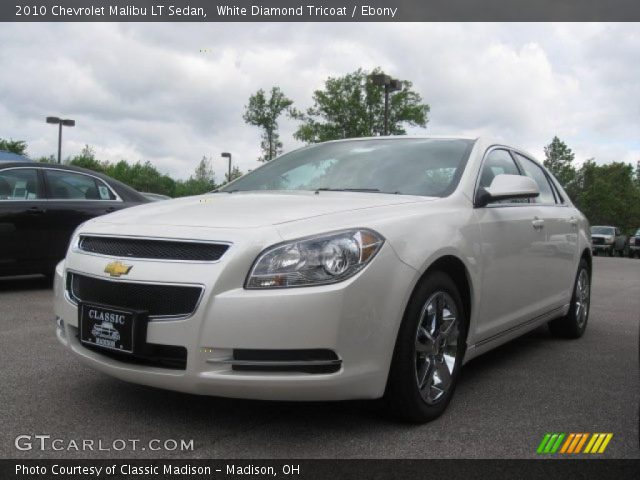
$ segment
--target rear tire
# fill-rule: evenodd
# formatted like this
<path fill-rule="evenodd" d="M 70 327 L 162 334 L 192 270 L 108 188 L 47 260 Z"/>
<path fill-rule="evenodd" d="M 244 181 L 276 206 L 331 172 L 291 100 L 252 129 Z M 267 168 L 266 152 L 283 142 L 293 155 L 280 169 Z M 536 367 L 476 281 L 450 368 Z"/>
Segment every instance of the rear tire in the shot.
<path fill-rule="evenodd" d="M 391 413 L 402 420 L 418 423 L 422 423 L 433 420 L 443 413 L 452 397 L 457 383 L 464 354 L 467 331 L 466 315 L 458 288 L 450 277 L 442 272 L 434 272 L 426 277 L 417 288 L 409 303 L 399 330 L 385 395 L 385 400 Z"/>
<path fill-rule="evenodd" d="M 579 338 L 583 335 L 587 325 L 590 311 L 591 283 L 591 274 L 586 260 L 582 258 L 579 264 L 568 314 L 566 316 L 553 320 L 548 323 L 549 328 L 552 334 L 559 337 L 573 339 Z"/>

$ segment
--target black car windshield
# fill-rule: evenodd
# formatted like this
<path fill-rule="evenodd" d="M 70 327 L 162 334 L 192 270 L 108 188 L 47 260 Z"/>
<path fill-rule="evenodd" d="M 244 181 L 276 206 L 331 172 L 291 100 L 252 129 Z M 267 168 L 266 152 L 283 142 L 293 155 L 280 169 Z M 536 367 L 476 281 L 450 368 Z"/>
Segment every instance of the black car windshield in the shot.
<path fill-rule="evenodd" d="M 388 193 L 440 197 L 449 195 L 456 187 L 467 161 L 474 140 L 450 139 L 406 139 L 379 139 L 332 142 L 306 147 L 281 156 L 220 190 L 224 192 L 265 190 L 327 190 Z"/>
<path fill-rule="evenodd" d="M 615 228 L 611 227 L 601 226 L 595 226 L 591 227 L 591 234 L 604 235 L 615 235 Z"/>

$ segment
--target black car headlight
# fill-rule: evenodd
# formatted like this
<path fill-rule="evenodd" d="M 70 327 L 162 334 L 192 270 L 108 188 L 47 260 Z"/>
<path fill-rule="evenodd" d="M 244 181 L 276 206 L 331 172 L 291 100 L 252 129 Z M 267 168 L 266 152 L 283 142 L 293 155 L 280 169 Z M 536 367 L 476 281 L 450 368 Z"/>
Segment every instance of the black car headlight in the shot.
<path fill-rule="evenodd" d="M 370 262 L 384 243 L 383 237 L 369 229 L 354 229 L 303 238 L 270 247 L 261 253 L 254 263 L 246 281 L 245 288 L 250 289 L 297 287 L 332 284 L 342 281 L 354 275 Z"/>

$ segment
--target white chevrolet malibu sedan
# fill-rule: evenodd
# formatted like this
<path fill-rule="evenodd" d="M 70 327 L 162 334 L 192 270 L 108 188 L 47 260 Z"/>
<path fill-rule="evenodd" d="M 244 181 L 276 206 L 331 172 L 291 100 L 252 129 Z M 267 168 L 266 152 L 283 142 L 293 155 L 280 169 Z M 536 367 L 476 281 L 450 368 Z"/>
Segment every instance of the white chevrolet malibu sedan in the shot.
<path fill-rule="evenodd" d="M 547 322 L 552 333 L 571 339 L 583 335 L 589 315 L 591 260 L 589 225 L 554 178 L 526 152 L 485 139 L 380 137 L 322 143 L 296 150 L 270 162 L 211 194 L 139 206 L 88 221 L 75 231 L 65 260 L 57 266 L 55 286 L 57 337 L 81 362 L 121 380 L 190 393 L 253 399 L 296 400 L 386 399 L 390 409 L 406 419 L 425 422 L 441 414 L 451 399 L 464 362 Z"/>

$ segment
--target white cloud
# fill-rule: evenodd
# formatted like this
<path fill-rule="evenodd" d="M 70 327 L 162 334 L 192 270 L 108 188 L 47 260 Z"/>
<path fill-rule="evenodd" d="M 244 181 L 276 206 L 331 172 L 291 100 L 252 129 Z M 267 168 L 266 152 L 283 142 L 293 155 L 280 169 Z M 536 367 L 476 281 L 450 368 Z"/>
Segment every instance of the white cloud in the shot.
<path fill-rule="evenodd" d="M 77 120 L 77 127 L 64 129 L 63 154 L 77 154 L 85 143 L 92 145 L 100 158 L 152 161 L 160 170 L 187 178 L 203 155 L 213 156 L 217 177 L 221 179 L 227 167 L 219 152 L 230 150 L 242 170 L 257 167 L 260 131 L 242 122 L 242 111 L 251 92 L 278 84 L 300 109 L 309 107 L 313 90 L 321 87 L 325 78 L 379 65 L 394 76 L 411 81 L 432 109 L 428 130 L 414 133 L 487 134 L 520 145 L 541 157 L 543 146 L 556 134 L 573 148 L 579 161 L 594 156 L 600 163 L 615 160 L 634 161 L 640 158 L 640 81 L 640 31 L 635 24 L 256 24 L 90 24 L 6 24 L 0 31 L 0 136 L 27 140 L 32 157 L 56 152 L 56 130 L 43 122 L 46 115 L 68 116 Z M 286 150 L 300 145 L 292 137 L 297 123 L 283 118 L 280 131 Z"/>

